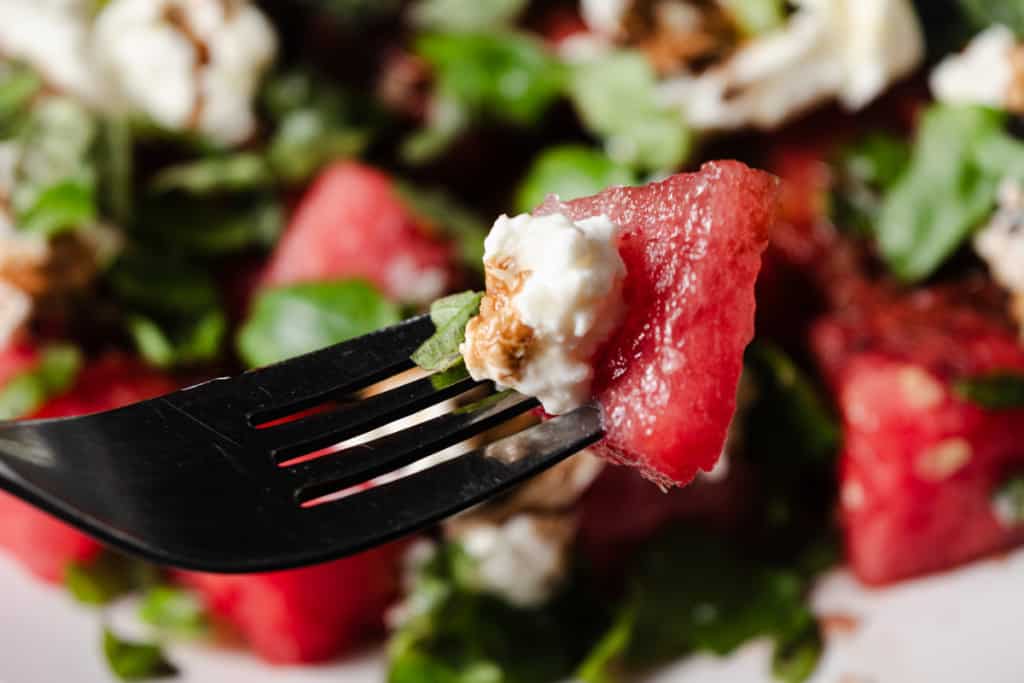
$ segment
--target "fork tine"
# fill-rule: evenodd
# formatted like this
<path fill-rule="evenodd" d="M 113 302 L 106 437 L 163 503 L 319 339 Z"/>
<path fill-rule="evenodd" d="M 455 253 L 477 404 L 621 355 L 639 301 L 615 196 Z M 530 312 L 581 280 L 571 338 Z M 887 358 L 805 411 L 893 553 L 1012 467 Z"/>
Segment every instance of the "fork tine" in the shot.
<path fill-rule="evenodd" d="M 393 482 L 304 510 L 310 521 L 337 554 L 353 553 L 423 528 L 500 492 L 598 441 L 603 435 L 599 409 L 593 406 L 585 406 L 572 412 L 552 419 L 479 449 Z"/>
<path fill-rule="evenodd" d="M 260 398 L 257 406 L 248 413 L 252 424 L 268 422 L 319 404 L 335 396 L 356 391 L 412 367 L 411 354 L 435 331 L 428 315 L 410 319 L 399 324 L 325 349 L 243 374 L 238 379 L 246 383 L 252 393 Z"/>
<path fill-rule="evenodd" d="M 379 427 L 474 388 L 482 383 L 468 378 L 439 389 L 435 387 L 430 376 L 361 400 L 357 403 L 260 430 L 258 438 L 270 451 L 275 461 L 282 462 L 332 445 Z"/>
<path fill-rule="evenodd" d="M 297 501 L 303 502 L 362 483 L 405 466 L 479 434 L 511 418 L 526 412 L 539 405 L 535 399 L 516 394 L 480 410 L 445 414 L 395 433 L 327 455 L 284 468 L 301 483 L 297 491 Z"/>

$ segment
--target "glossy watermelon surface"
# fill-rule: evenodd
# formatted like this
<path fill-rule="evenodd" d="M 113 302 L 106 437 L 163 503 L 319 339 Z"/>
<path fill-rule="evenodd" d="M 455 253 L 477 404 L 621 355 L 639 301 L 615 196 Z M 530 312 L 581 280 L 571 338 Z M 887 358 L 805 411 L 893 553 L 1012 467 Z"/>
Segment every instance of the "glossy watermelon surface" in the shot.
<path fill-rule="evenodd" d="M 624 291 L 627 312 L 623 321 L 595 362 L 595 395 L 603 410 L 607 435 L 600 449 L 614 461 L 635 466 L 648 478 L 664 486 L 688 484 L 700 469 L 709 471 L 720 455 L 733 414 L 744 349 L 752 337 L 754 326 L 754 286 L 775 213 L 777 188 L 775 178 L 734 161 L 706 163 L 697 173 L 681 174 L 641 187 L 619 187 L 563 204 L 550 198 L 537 212 L 563 211 L 575 220 L 604 214 L 622 227 L 619 249 L 627 269 Z"/>

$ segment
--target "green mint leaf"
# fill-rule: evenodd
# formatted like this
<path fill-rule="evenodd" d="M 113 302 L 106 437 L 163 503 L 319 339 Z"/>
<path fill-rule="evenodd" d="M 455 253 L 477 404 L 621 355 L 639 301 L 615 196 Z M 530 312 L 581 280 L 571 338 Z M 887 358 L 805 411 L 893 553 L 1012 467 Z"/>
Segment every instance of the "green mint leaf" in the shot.
<path fill-rule="evenodd" d="M 831 461 L 837 450 L 840 432 L 837 420 L 825 403 L 823 395 L 802 370 L 780 349 L 769 343 L 759 340 L 748 347 L 745 357 L 746 368 L 753 373 L 758 395 L 749 420 L 748 436 L 764 452 L 784 453 L 786 458 L 803 463 L 813 462 L 824 463 Z"/>
<path fill-rule="evenodd" d="M 425 681 L 450 683 L 534 683 L 566 679 L 578 665 L 594 640 L 599 637 L 609 622 L 603 603 L 589 590 L 584 575 L 572 576 L 563 589 L 546 604 L 531 608 L 517 608 L 474 587 L 475 564 L 457 543 L 447 543 L 438 549 L 432 558 L 416 569 L 412 586 L 403 606 L 405 618 L 389 642 L 389 683 L 421 683 Z"/>
<path fill-rule="evenodd" d="M 954 383 L 954 392 L 961 398 L 972 402 L 984 408 L 991 410 L 1004 410 L 1024 408 L 1024 374 L 1009 372 L 996 372 L 990 374 L 971 377 L 961 379 Z"/>
<path fill-rule="evenodd" d="M 992 498 L 992 508 L 995 515 L 1000 521 L 1009 526 L 1019 525 L 1024 522 L 1024 475 L 1016 474 L 1006 479 L 996 490 Z"/>
<path fill-rule="evenodd" d="M 636 612 L 628 607 L 622 612 L 602 638 L 596 644 L 577 670 L 574 679 L 587 683 L 617 683 L 622 677 L 622 661 L 629 647 L 636 621 Z"/>
<path fill-rule="evenodd" d="M 134 136 L 130 120 L 124 116 L 108 116 L 103 120 L 101 133 L 99 161 L 100 185 L 104 213 L 112 218 L 116 225 L 126 226 L 131 223 L 134 199 Z"/>
<path fill-rule="evenodd" d="M 787 13 L 785 0 L 723 0 L 723 5 L 743 34 L 748 37 L 754 37 L 782 27 L 785 22 Z"/>
<path fill-rule="evenodd" d="M 878 219 L 877 236 L 880 253 L 892 272 L 905 282 L 916 282 L 928 277 L 957 249 L 992 210 L 995 204 L 998 184 L 1002 176 L 985 167 L 981 150 L 1003 141 L 1013 142 L 1002 131 L 1005 120 L 1003 113 L 978 107 L 958 107 L 934 105 L 924 115 L 914 143 L 910 164 L 901 178 L 886 195 Z"/>
<path fill-rule="evenodd" d="M 280 200 L 273 192 L 212 197 L 184 196 L 180 194 L 149 198 L 138 206 L 137 231 L 152 249 L 184 250 L 191 254 L 204 257 L 234 253 L 253 248 L 267 249 L 275 243 L 283 230 L 285 222 L 285 212 Z"/>
<path fill-rule="evenodd" d="M 53 345 L 43 351 L 40 361 L 34 368 L 17 374 L 8 381 L 0 390 L 0 419 L 15 419 L 27 416 L 41 408 L 48 399 L 61 394 L 68 390 L 74 382 L 82 363 L 81 355 L 77 349 L 68 345 Z"/>
<path fill-rule="evenodd" d="M 206 634 L 209 626 L 207 616 L 201 599 L 194 593 L 177 587 L 159 585 L 153 587 L 145 594 L 140 603 L 138 613 L 139 617 L 142 621 L 155 627 L 162 632 L 175 636 L 190 638 L 197 638 Z"/>
<path fill-rule="evenodd" d="M 251 366 L 264 366 L 351 339 L 399 322 L 402 316 L 399 306 L 386 298 L 370 284 L 356 280 L 306 283 L 265 289 L 257 295 L 249 317 L 240 330 L 237 342 L 241 358 Z"/>
<path fill-rule="evenodd" d="M 434 302 L 431 307 L 431 316 L 436 328 L 436 332 L 413 353 L 412 360 L 421 368 L 430 371 L 443 371 L 449 369 L 461 361 L 459 346 L 465 339 L 465 328 L 470 319 L 477 315 L 484 292 L 467 291 L 449 296 Z"/>
<path fill-rule="evenodd" d="M 549 194 L 556 194 L 563 202 L 594 194 L 611 186 L 636 184 L 640 179 L 629 168 L 613 160 L 601 151 L 580 145 L 565 145 L 550 148 L 544 151 L 535 159 L 518 189 L 515 202 L 517 211 L 523 213 L 530 212 L 544 201 Z"/>
<path fill-rule="evenodd" d="M 176 675 L 177 670 L 166 658 L 158 644 L 127 640 L 116 635 L 108 628 L 104 628 L 102 640 L 103 651 L 108 665 L 112 673 L 125 682 L 154 678 L 163 678 Z"/>
<path fill-rule="evenodd" d="M 470 376 L 464 362 L 459 362 L 445 370 L 431 375 L 431 383 L 436 390 L 440 390 L 464 380 Z"/>
<path fill-rule="evenodd" d="M 1001 24 L 1007 26 L 1019 36 L 1024 36 L 1024 4 L 1018 0 L 957 0 L 957 3 L 974 29 L 982 30 L 996 24 Z"/>
<path fill-rule="evenodd" d="M 428 118 L 428 128 L 405 142 L 403 154 L 409 162 L 423 162 L 436 155 L 471 123 L 489 121 L 525 126 L 537 123 L 564 88 L 566 72 L 562 64 L 539 40 L 529 35 L 509 31 L 425 34 L 419 37 L 414 46 L 415 53 L 427 62 L 434 70 L 436 94 Z"/>
<path fill-rule="evenodd" d="M 14 136 L 27 115 L 28 110 L 32 101 L 41 90 L 44 84 L 41 78 L 29 67 L 10 61 L 5 61 L 0 67 L 0 136 L 6 138 Z"/>
<path fill-rule="evenodd" d="M 154 319 L 141 315 L 129 315 L 126 321 L 129 332 L 141 356 L 151 365 L 162 368 L 192 364 L 211 360 L 219 356 L 227 331 L 228 324 L 225 315 L 218 307 L 191 319 L 176 321 L 162 325 Z"/>
<path fill-rule="evenodd" d="M 483 264 L 484 242 L 489 226 L 478 216 L 461 205 L 453 198 L 442 191 L 417 187 L 404 183 L 398 183 L 396 187 L 403 200 L 421 221 L 425 221 L 430 228 L 455 240 L 457 244 L 463 264 L 474 271 L 482 272 Z"/>
<path fill-rule="evenodd" d="M 140 574 L 134 560 L 109 552 L 105 552 L 88 563 L 71 562 L 65 569 L 64 582 L 72 596 L 80 603 L 97 606 L 107 604 L 139 587 Z"/>
<path fill-rule="evenodd" d="M 96 206 L 96 171 L 93 151 L 97 138 L 98 124 L 88 110 L 69 98 L 49 96 L 34 104 L 15 141 L 19 154 L 14 170 L 14 183 L 10 198 L 18 227 L 50 235 L 92 221 L 98 213 Z"/>
<path fill-rule="evenodd" d="M 772 671 L 774 678 L 782 683 L 802 683 L 810 678 L 816 669 L 824 646 L 819 626 L 810 612 L 806 611 L 802 615 L 798 615 L 791 633 L 785 634 L 777 639 L 772 661 Z"/>
<path fill-rule="evenodd" d="M 369 140 L 369 135 L 366 130 L 335 122 L 323 112 L 315 109 L 301 109 L 286 114 L 279 124 L 278 128 L 268 147 L 268 159 L 272 169 L 285 183 L 299 183 L 310 178 L 322 167 L 333 160 L 355 156 L 365 148 Z"/>
<path fill-rule="evenodd" d="M 577 65 L 572 69 L 569 81 L 569 94 L 585 126 L 604 141 L 608 156 L 620 164 L 639 170 L 656 171 L 675 169 L 687 158 L 691 147 L 691 137 L 680 112 L 659 106 L 655 93 L 657 79 L 652 66 L 643 54 L 633 51 L 620 50 L 594 60 Z"/>
<path fill-rule="evenodd" d="M 877 222 L 885 193 L 896 183 L 907 167 L 910 157 L 910 146 L 906 141 L 888 133 L 874 132 L 864 136 L 842 149 L 833 167 L 835 180 L 831 198 L 831 211 L 834 222 L 841 228 L 863 236 L 870 236 Z"/>
<path fill-rule="evenodd" d="M 119 302 L 129 311 L 144 311 L 152 315 L 162 315 L 186 317 L 201 315 L 220 306 L 218 289 L 211 276 L 204 269 L 155 250 L 132 249 L 121 256 L 107 274 L 108 282 Z"/>
<path fill-rule="evenodd" d="M 528 0 L 417 0 L 409 10 L 412 22 L 419 27 L 440 31 L 464 32 L 492 30 L 497 27 L 504 27 L 513 23 L 522 13 L 528 4 Z"/>
<path fill-rule="evenodd" d="M 151 181 L 151 189 L 157 192 L 178 191 L 198 195 L 247 191 L 262 189 L 272 186 L 275 178 L 265 158 L 260 154 L 253 152 L 240 152 L 234 154 L 212 157 L 165 167 Z"/>
<path fill-rule="evenodd" d="M 18 227 L 22 230 L 51 237 L 66 231 L 72 230 L 95 221 L 97 217 L 96 195 L 92 183 L 83 179 L 68 179 L 44 188 L 37 194 L 33 203 L 22 210 L 18 218 Z"/>

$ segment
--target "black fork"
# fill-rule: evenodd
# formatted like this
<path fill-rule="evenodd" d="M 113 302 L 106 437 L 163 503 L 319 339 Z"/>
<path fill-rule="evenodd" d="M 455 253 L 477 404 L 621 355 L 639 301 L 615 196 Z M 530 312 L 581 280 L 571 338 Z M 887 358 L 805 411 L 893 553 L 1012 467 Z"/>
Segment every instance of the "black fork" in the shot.
<path fill-rule="evenodd" d="M 165 565 L 214 572 L 266 571 L 304 565 L 348 555 L 413 532 L 486 499 L 555 464 L 603 437 L 599 411 L 589 405 L 404 477 L 401 470 L 535 408 L 536 400 L 517 395 L 495 396 L 493 386 L 463 379 L 444 386 L 428 376 L 355 402 L 345 397 L 414 367 L 408 356 L 434 331 L 428 317 L 418 317 L 382 331 L 236 377 L 219 379 L 121 409 L 83 417 L 0 423 L 0 487 L 118 548 Z M 491 397 L 384 436 L 308 458 L 327 447 L 366 438 L 367 432 L 469 391 Z"/>

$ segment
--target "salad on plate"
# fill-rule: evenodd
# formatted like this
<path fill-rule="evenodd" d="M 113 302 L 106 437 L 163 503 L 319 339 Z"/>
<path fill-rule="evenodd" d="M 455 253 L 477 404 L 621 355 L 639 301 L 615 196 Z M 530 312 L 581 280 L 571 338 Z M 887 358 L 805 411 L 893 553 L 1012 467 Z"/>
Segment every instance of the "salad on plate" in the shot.
<path fill-rule="evenodd" d="M 905 586 L 1013 551 L 1024 532 L 1024 3 L 973 0 L 0 0 L 0 420 L 64 417 L 106 410 L 338 343 L 425 313 L 437 330 L 416 352 L 409 376 L 452 382 L 470 376 L 538 399 L 538 411 L 442 454 L 446 458 L 540 420 L 594 403 L 602 410 L 605 439 L 516 489 L 419 535 L 325 564 L 262 574 L 217 575 L 157 567 L 126 557 L 7 494 L 0 493 L 0 553 L 95 611 L 97 655 L 124 681 L 188 674 L 175 658 L 176 644 L 244 648 L 271 665 L 321 665 L 382 644 L 389 683 L 627 683 L 684 658 L 731 656 L 755 642 L 772 653 L 758 681 L 821 681 L 835 632 L 858 628 L 855 620 L 816 609 L 811 593 L 845 567 L 860 587 Z M 128 595 L 136 628 L 126 634 L 106 617 Z M 468 393 L 413 419 L 474 406 Z"/>

